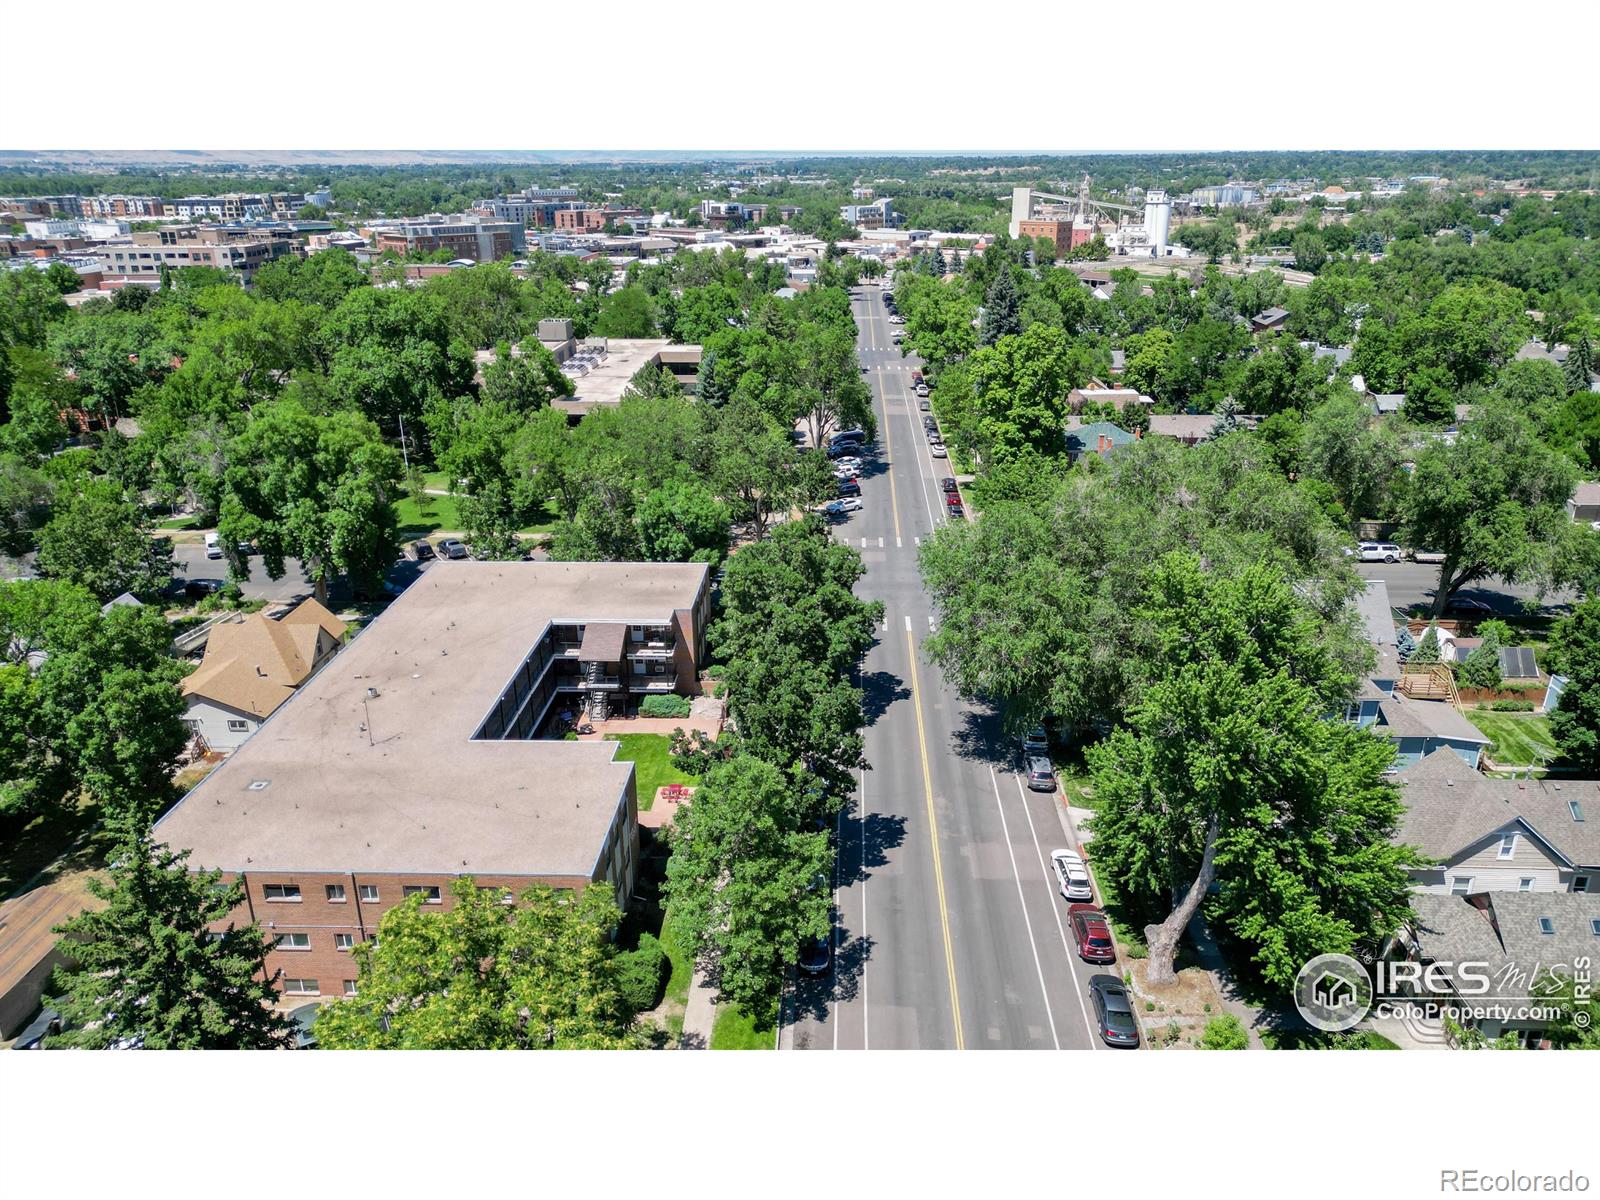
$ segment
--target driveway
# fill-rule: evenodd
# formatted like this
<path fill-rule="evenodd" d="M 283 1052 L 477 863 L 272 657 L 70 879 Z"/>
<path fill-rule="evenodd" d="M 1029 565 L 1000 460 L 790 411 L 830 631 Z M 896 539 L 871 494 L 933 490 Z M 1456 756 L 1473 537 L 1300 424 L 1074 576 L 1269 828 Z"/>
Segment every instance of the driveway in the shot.
<path fill-rule="evenodd" d="M 264 563 L 259 555 L 248 559 L 251 577 L 240 584 L 242 593 L 246 598 L 273 601 L 285 601 L 295 596 L 308 594 L 315 589 L 306 578 L 299 560 L 285 559 L 285 573 L 282 579 L 275 581 L 268 578 Z M 226 559 L 207 559 L 203 544 L 178 544 L 173 545 L 174 575 L 180 583 L 201 579 L 225 582 L 228 578 L 228 564 Z"/>

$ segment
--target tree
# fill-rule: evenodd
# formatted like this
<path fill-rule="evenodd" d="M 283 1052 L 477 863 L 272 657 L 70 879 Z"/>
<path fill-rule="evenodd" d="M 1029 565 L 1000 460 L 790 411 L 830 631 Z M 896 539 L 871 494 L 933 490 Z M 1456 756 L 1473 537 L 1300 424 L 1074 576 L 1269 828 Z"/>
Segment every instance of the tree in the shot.
<path fill-rule="evenodd" d="M 729 503 L 734 519 L 750 521 L 756 541 L 764 538 L 772 513 L 785 511 L 793 504 L 821 498 L 820 490 L 828 475 L 819 451 L 797 456 L 792 442 L 770 416 L 748 403 L 732 403 L 720 410 L 711 441 L 711 484 L 719 496 Z"/>
<path fill-rule="evenodd" d="M 985 294 L 984 308 L 979 336 L 979 345 L 993 346 L 1002 338 L 1022 333 L 1021 312 L 1021 301 L 1014 275 L 1009 266 L 1002 266 Z"/>
<path fill-rule="evenodd" d="M 1215 881 L 1217 892 L 1209 917 L 1248 947 L 1268 983 L 1286 989 L 1303 963 L 1318 954 L 1375 946 L 1409 913 L 1407 866 L 1422 861 L 1415 851 L 1393 844 L 1403 806 L 1385 776 L 1394 748 L 1366 731 L 1325 715 L 1353 695 L 1354 676 L 1323 649 L 1316 629 L 1321 619 L 1266 562 L 1227 576 L 1211 573 L 1193 555 L 1172 555 L 1155 566 L 1141 616 L 1160 632 L 1148 669 L 1152 679 L 1124 726 L 1088 751 L 1098 805 L 1093 827 L 1095 862 L 1133 911 L 1149 916 L 1147 981 L 1156 985 L 1173 981 L 1176 945 Z"/>
<path fill-rule="evenodd" d="M 1397 652 L 1400 663 L 1409 662 L 1416 652 L 1417 644 L 1409 629 L 1404 625 L 1400 625 L 1397 629 Z"/>
<path fill-rule="evenodd" d="M 351 291 L 370 286 L 370 276 L 347 250 L 334 248 L 302 258 L 296 255 L 284 255 L 265 264 L 254 274 L 253 288 L 260 296 L 275 301 L 294 300 L 332 312 Z M 124 288 L 121 292 L 141 290 Z"/>
<path fill-rule="evenodd" d="M 1243 411 L 1242 407 L 1234 397 L 1225 397 L 1215 410 L 1215 419 L 1208 436 L 1214 440 L 1236 431 L 1240 426 L 1240 417 Z"/>
<path fill-rule="evenodd" d="M 1208 1020 L 1198 1045 L 1201 1050 L 1245 1050 L 1249 1048 L 1248 1032 L 1238 1018 L 1230 1014 L 1223 1014 Z"/>
<path fill-rule="evenodd" d="M 331 349 L 328 373 L 335 394 L 373 420 L 387 424 L 400 420 L 419 421 L 429 401 L 435 396 L 454 397 L 469 393 L 475 369 L 469 344 L 453 338 L 443 296 L 433 289 L 400 288 L 357 288 L 347 293 L 323 324 L 321 337 Z"/>
<path fill-rule="evenodd" d="M 51 979 L 49 1005 L 61 1013 L 63 1032 L 48 1039 L 48 1048 L 267 1049 L 287 1045 L 295 1025 L 272 1006 L 276 998 L 264 975 L 266 940 L 257 925 L 235 926 L 230 918 L 245 899 L 241 883 L 223 884 L 220 871 L 192 871 L 186 864 L 187 854 L 154 842 L 146 822 L 131 819 L 123 822 L 106 883 L 91 876 L 86 887 L 105 907 L 83 912 L 55 930 L 72 940 L 73 969 L 59 968 Z M 220 933 L 212 928 L 227 921 Z"/>
<path fill-rule="evenodd" d="M 977 349 L 966 364 L 972 389 L 963 408 L 951 414 L 964 446 L 972 449 L 985 464 L 1002 462 L 1028 449 L 1046 458 L 1064 454 L 1064 425 L 1069 412 L 1068 393 L 1087 382 L 1092 370 L 1092 358 L 1084 346 L 1074 345 L 1062 331 L 1036 324 L 1020 334 Z"/>
<path fill-rule="evenodd" d="M 1502 681 L 1499 658 L 1501 642 L 1496 630 L 1488 629 L 1482 633 L 1481 644 L 1471 650 L 1456 672 L 1458 681 L 1465 686 L 1486 689 L 1497 689 Z"/>
<path fill-rule="evenodd" d="M 151 536 L 149 522 L 137 506 L 122 499 L 116 487 L 104 482 L 94 482 L 60 506 L 40 533 L 37 566 L 43 576 L 77 583 L 105 601 L 127 591 L 147 600 L 161 594 L 171 581 L 171 540 Z"/>
<path fill-rule="evenodd" d="M 1574 464 L 1541 441 L 1527 415 L 1502 402 L 1484 404 L 1453 442 L 1433 442 L 1418 455 L 1401 507 L 1401 525 L 1410 544 L 1443 552 L 1432 612 L 1437 618 L 1461 585 L 1497 574 L 1509 582 L 1529 581 L 1546 586 L 1563 578 L 1563 560 L 1577 531 L 1567 518 L 1564 506 L 1578 479 Z"/>
<path fill-rule="evenodd" d="M 329 576 L 342 574 L 364 583 L 374 583 L 399 555 L 399 541 L 393 502 L 398 494 L 401 469 L 400 455 L 380 440 L 376 425 L 359 413 L 345 410 L 318 417 L 288 398 L 258 409 L 245 429 L 230 445 L 218 531 L 224 548 L 252 541 L 260 551 L 270 578 L 282 578 L 286 556 L 300 559 L 320 598 L 325 598 Z M 233 562 L 234 568 L 248 570 L 248 563 Z"/>
<path fill-rule="evenodd" d="M 650 297 L 641 287 L 632 286 L 623 288 L 605 298 L 594 331 L 595 336 L 611 338 L 646 338 L 658 333 Z"/>
<path fill-rule="evenodd" d="M 1346 513 L 1354 519 L 1390 517 L 1412 449 L 1399 423 L 1391 421 L 1372 422 L 1370 410 L 1352 392 L 1324 402 L 1306 414 L 1299 442 L 1299 469 L 1303 477 L 1327 483 Z"/>
<path fill-rule="evenodd" d="M 1291 244 L 1297 270 L 1314 274 L 1321 269 L 1327 260 L 1327 256 L 1323 241 L 1317 234 L 1309 231 L 1305 231 L 1294 234 Z"/>
<path fill-rule="evenodd" d="M 1563 368 L 1569 392 L 1574 394 L 1591 391 L 1591 379 L 1595 371 L 1595 354 L 1586 332 L 1581 332 L 1571 346 Z"/>
<path fill-rule="evenodd" d="M 630 1018 L 620 994 L 616 955 L 610 940 L 621 917 L 613 893 L 603 883 L 590 884 L 577 895 L 534 884 L 510 906 L 506 889 L 480 888 L 470 876 L 452 883 L 450 905 L 441 912 L 424 909 L 419 895 L 388 911 L 380 923 L 377 940 L 356 945 L 351 953 L 358 970 L 356 995 L 322 1007 L 315 1026 L 319 1046 L 331 1049 L 605 1049 L 631 1046 Z"/>
<path fill-rule="evenodd" d="M 1426 665 L 1441 663 L 1441 647 L 1437 625 L 1430 625 L 1407 661 L 1411 663 Z"/>
<path fill-rule="evenodd" d="M 0 553 L 13 556 L 23 555 L 34 547 L 37 531 L 48 518 L 49 507 L 55 492 L 55 485 L 48 476 L 13 455 L 0 454 Z"/>
<path fill-rule="evenodd" d="M 701 483 L 672 480 L 641 498 L 636 512 L 642 549 L 647 562 L 719 562 L 726 552 L 729 536 L 728 509 Z"/>
<path fill-rule="evenodd" d="M 675 922 L 701 962 L 714 965 L 718 988 L 761 1025 L 774 1023 L 786 971 L 797 961 L 802 940 L 828 936 L 832 856 L 826 830 L 812 832 L 796 803 L 797 790 L 791 778 L 777 766 L 750 755 L 739 755 L 710 769 L 689 806 L 682 810 L 671 832 L 672 856 L 668 859 L 666 889 Z"/>
<path fill-rule="evenodd" d="M 1551 717 L 1551 731 L 1558 750 L 1558 761 L 1586 778 L 1600 768 L 1600 599 L 1590 598 L 1577 605 L 1569 616 L 1558 622 L 1551 636 L 1551 668 L 1568 677 L 1568 682 Z"/>

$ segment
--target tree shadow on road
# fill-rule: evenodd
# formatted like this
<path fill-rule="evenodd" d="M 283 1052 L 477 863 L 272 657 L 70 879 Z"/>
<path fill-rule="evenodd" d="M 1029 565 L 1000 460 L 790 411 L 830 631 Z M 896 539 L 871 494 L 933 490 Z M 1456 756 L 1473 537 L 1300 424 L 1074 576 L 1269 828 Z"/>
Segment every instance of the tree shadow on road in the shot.
<path fill-rule="evenodd" d="M 963 707 L 960 721 L 951 735 L 950 748 L 958 757 L 1000 769 L 1008 769 L 1017 765 L 1017 745 L 1015 739 L 1007 737 L 998 712 L 986 704 L 978 703 Z"/>
<path fill-rule="evenodd" d="M 859 685 L 863 692 L 863 711 L 867 726 L 876 723 L 895 702 L 911 698 L 910 689 L 899 676 L 887 671 L 873 671 L 860 674 Z"/>

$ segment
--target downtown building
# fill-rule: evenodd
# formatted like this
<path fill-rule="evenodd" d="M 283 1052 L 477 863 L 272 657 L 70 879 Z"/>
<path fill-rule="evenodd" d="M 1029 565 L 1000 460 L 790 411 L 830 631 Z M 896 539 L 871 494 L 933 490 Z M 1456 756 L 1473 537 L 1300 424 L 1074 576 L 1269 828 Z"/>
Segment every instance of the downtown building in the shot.
<path fill-rule="evenodd" d="M 445 561 L 435 564 L 329 662 L 280 703 L 261 727 L 156 825 L 156 839 L 189 852 L 193 869 L 220 869 L 246 891 L 232 923 L 257 922 L 273 941 L 266 968 L 286 1003 L 352 993 L 358 975 L 349 951 L 375 936 L 384 913 L 413 895 L 448 911 L 454 881 L 469 875 L 477 886 L 521 892 L 534 883 L 573 890 L 603 884 L 627 906 L 639 861 L 634 765 L 615 759 L 616 742 L 558 740 L 566 715 L 584 710 L 597 718 L 628 711 L 645 695 L 696 691 L 709 611 L 709 569 L 703 564 L 579 563 Z"/>
<path fill-rule="evenodd" d="M 473 221 L 452 220 L 409 222 L 376 231 L 376 249 L 379 254 L 390 252 L 402 257 L 410 255 L 432 255 L 444 250 L 456 259 L 469 259 L 477 263 L 494 262 L 523 253 L 527 247 L 524 226 L 515 222 Z"/>

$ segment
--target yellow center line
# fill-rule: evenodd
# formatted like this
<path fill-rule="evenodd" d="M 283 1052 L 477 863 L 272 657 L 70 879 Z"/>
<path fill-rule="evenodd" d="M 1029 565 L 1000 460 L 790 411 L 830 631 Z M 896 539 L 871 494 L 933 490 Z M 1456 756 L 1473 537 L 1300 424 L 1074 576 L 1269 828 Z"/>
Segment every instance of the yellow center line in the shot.
<path fill-rule="evenodd" d="M 935 882 L 941 921 L 955 1035 L 955 1049 L 964 1050 L 964 1041 L 946 895 L 944 885 L 937 824 L 923 716 L 921 711 L 917 664 L 917 648 L 909 626 L 906 633 L 911 663 L 911 698 L 916 717 L 919 746 L 931 840 Z"/>
<path fill-rule="evenodd" d="M 882 402 L 882 422 L 885 447 L 885 456 L 891 467 L 888 474 L 891 491 L 891 500 L 894 529 L 897 542 L 901 539 L 901 525 L 892 463 L 893 459 L 891 428 L 887 410 L 888 401 L 886 379 L 880 371 L 879 380 L 879 389 Z"/>

